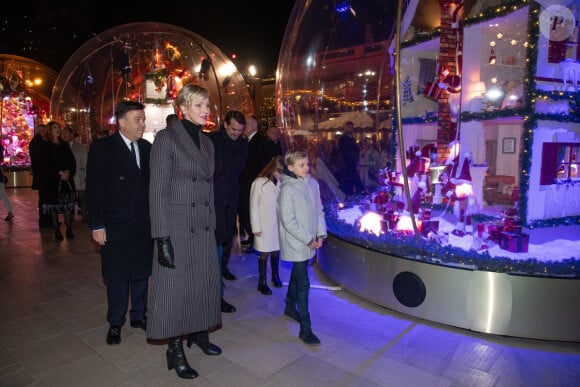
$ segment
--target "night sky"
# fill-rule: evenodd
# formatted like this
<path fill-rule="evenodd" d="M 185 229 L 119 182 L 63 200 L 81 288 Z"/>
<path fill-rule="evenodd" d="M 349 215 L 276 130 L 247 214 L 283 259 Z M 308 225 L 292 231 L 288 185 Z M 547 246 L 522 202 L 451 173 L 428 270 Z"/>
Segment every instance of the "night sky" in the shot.
<path fill-rule="evenodd" d="M 158 22 L 175 25 L 189 30 L 202 36 L 218 47 L 228 56 L 237 55 L 236 63 L 240 69 L 245 68 L 250 64 L 255 64 L 262 75 L 274 74 L 285 29 L 295 0 L 278 0 L 274 2 L 202 1 L 197 0 L 172 2 L 164 1 L 151 2 L 67 1 L 52 2 L 35 0 L 12 4 L 10 13 L 4 4 L 0 19 L 0 53 L 21 56 L 35 60 L 58 72 L 74 52 L 87 41 L 102 32 L 116 26 L 137 22 Z"/>
<path fill-rule="evenodd" d="M 131 2 L 103 0 L 98 2 L 82 0 L 61 0 L 57 2 L 42 0 L 29 0 L 21 3 L 4 4 L 0 17 L 0 53 L 16 55 L 36 60 L 58 72 L 75 51 L 94 36 L 113 27 L 136 22 L 157 22 L 175 25 L 189 30 L 207 39 L 228 56 L 238 55 L 234 61 L 240 70 L 245 69 L 251 64 L 257 65 L 259 76 L 274 75 L 280 48 L 295 0 L 258 1 L 244 2 L 228 0 L 206 1 L 195 0 L 187 1 L 151 1 Z M 419 27 L 433 27 L 439 24 L 439 0 L 421 0 L 413 24 Z M 396 4 L 397 0 L 381 0 L 375 4 Z M 332 7 L 335 1 L 329 0 L 317 0 Z M 466 0 L 467 5 L 476 0 Z M 358 1 L 366 0 L 352 0 L 353 4 Z"/>

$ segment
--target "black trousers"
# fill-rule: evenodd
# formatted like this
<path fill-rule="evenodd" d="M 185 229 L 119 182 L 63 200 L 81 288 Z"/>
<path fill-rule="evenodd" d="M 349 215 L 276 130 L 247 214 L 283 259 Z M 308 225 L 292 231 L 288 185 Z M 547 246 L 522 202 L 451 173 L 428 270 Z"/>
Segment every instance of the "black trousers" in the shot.
<path fill-rule="evenodd" d="M 240 235 L 243 230 L 248 236 L 248 240 L 252 242 L 254 238 L 251 227 L 250 214 L 250 209 L 249 211 L 250 203 L 250 193 L 251 187 L 242 186 L 239 197 L 238 210 L 238 219 L 240 226 Z"/>
<path fill-rule="evenodd" d="M 107 299 L 108 303 L 107 320 L 111 326 L 122 326 L 126 321 L 126 316 L 130 295 L 131 308 L 129 313 L 131 321 L 142 320 L 146 318 L 147 308 L 148 284 L 148 278 L 136 280 L 107 280 Z"/>

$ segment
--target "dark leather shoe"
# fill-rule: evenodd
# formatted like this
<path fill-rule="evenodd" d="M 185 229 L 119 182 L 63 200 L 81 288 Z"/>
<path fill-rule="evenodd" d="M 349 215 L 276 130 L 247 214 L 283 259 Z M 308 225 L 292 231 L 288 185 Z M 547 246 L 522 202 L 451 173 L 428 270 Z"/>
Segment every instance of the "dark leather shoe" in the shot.
<path fill-rule="evenodd" d="M 315 334 L 310 331 L 306 332 L 305 332 L 300 331 L 299 337 L 305 344 L 313 346 L 319 346 L 322 344 L 321 343 L 319 339 Z"/>
<path fill-rule="evenodd" d="M 206 332 L 205 336 L 196 334 L 189 334 L 187 337 L 187 346 L 188 348 L 192 346 L 192 344 L 196 344 L 206 355 L 213 356 L 220 355 L 222 352 L 221 348 L 214 344 L 210 342 Z"/>
<path fill-rule="evenodd" d="M 243 246 L 248 246 L 252 245 L 253 241 L 251 239 L 247 239 L 239 243 Z"/>
<path fill-rule="evenodd" d="M 106 340 L 107 344 L 112 345 L 119 344 L 121 341 L 121 327 L 119 326 L 111 326 L 109 329 Z"/>
<path fill-rule="evenodd" d="M 284 315 L 296 321 L 296 322 L 300 322 L 300 316 L 298 312 L 295 308 L 289 307 L 287 306 L 284 311 Z"/>
<path fill-rule="evenodd" d="M 230 272 L 227 266 L 224 266 L 222 269 L 222 276 L 227 280 L 232 281 L 237 279 L 237 278 L 234 274 Z"/>
<path fill-rule="evenodd" d="M 130 322 L 130 326 L 133 328 L 138 328 L 144 330 L 142 331 L 146 331 L 146 319 L 142 320 L 138 320 L 132 321 Z"/>
<path fill-rule="evenodd" d="M 232 313 L 236 311 L 236 308 L 232 305 L 227 302 L 222 298 L 221 301 L 221 312 L 226 313 Z"/>

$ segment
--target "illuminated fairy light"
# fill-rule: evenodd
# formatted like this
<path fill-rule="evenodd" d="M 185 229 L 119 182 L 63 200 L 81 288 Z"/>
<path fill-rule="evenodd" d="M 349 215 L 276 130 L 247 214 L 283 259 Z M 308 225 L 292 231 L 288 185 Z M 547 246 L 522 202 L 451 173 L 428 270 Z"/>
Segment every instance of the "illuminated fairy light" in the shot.
<path fill-rule="evenodd" d="M 468 197 L 473 196 L 473 188 L 471 184 L 464 183 L 456 186 L 455 192 L 456 196 L 460 199 Z"/>
<path fill-rule="evenodd" d="M 374 212 L 367 212 L 359 219 L 360 225 L 360 231 L 363 232 L 368 231 L 373 233 L 377 236 L 379 236 L 381 231 L 382 216 Z"/>
<path fill-rule="evenodd" d="M 398 221 L 396 226 L 396 230 L 408 232 L 413 231 L 413 224 L 411 218 L 408 214 L 403 214 L 405 215 L 401 215 Z M 420 220 L 416 220 L 417 227 L 420 229 L 422 227 L 422 223 Z"/>

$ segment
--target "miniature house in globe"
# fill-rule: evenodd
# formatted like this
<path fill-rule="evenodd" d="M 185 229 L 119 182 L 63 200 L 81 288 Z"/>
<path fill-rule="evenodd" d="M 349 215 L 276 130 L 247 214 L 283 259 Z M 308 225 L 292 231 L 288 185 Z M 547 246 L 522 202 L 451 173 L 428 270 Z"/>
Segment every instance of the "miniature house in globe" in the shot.
<path fill-rule="evenodd" d="M 51 99 L 51 114 L 53 119 L 78 129 L 84 143 L 88 143 L 94 138 L 114 131 L 114 107 L 117 102 L 126 98 L 146 104 L 147 128 L 143 138 L 153 141 L 155 132 L 165 127 L 165 116 L 174 112 L 173 101 L 183 84 L 194 82 L 209 89 L 212 108 L 209 128 L 219 126 L 221 118 L 229 109 L 235 109 L 247 114 L 252 113 L 252 106 L 245 82 L 233 63 L 213 44 L 198 34 L 176 26 L 154 22 L 143 22 L 123 25 L 104 31 L 85 43 L 69 58 L 58 76 Z"/>
<path fill-rule="evenodd" d="M 579 341 L 580 305 L 572 296 L 580 291 L 579 235 L 566 235 L 566 226 L 580 224 L 580 177 L 577 168 L 580 145 L 580 79 L 568 68 L 577 68 L 580 58 L 577 2 L 563 1 L 557 10 L 531 0 L 513 1 L 506 7 L 493 0 L 464 2 L 460 0 L 440 0 L 437 28 L 425 31 L 411 25 L 420 1 L 366 1 L 318 2 L 296 1 L 285 33 L 278 64 L 276 90 L 278 117 L 287 149 L 303 148 L 308 151 L 312 175 L 319 182 L 329 236 L 317 255 L 318 268 L 341 286 L 377 304 L 424 319 L 486 333 L 554 340 Z M 552 16 L 564 21 L 565 33 L 553 35 L 541 25 Z M 550 244 L 555 247 L 567 243 L 571 248 L 558 257 L 548 254 Z M 556 226 L 562 226 L 561 232 L 534 232 Z M 401 17 L 396 17 L 399 2 L 402 8 Z"/>

